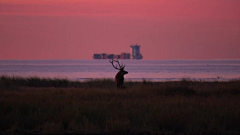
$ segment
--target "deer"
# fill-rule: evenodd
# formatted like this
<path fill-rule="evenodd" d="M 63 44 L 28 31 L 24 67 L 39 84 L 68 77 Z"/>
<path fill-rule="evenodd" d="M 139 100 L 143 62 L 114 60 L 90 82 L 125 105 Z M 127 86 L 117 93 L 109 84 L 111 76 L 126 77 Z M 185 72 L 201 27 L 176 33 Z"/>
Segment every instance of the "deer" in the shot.
<path fill-rule="evenodd" d="M 119 70 L 120 71 L 116 74 L 115 79 L 115 81 L 117 85 L 117 88 L 123 88 L 124 79 L 124 75 L 129 73 L 123 69 L 126 67 L 122 64 L 121 66 L 118 60 L 112 60 L 114 59 L 110 60 L 109 61 L 115 69 Z M 118 65 L 114 66 L 114 62 L 118 63 L 119 68 L 116 66 Z"/>

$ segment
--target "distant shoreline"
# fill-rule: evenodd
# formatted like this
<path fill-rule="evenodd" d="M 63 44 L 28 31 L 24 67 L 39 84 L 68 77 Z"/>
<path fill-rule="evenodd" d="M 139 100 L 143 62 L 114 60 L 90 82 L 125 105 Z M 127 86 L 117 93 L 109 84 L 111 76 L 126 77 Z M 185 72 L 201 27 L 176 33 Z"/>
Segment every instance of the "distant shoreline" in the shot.
<path fill-rule="evenodd" d="M 205 82 L 213 82 L 217 81 L 222 82 L 226 82 L 231 81 L 240 80 L 240 76 L 239 78 L 225 78 L 217 77 L 215 78 L 125 78 L 125 82 L 141 82 L 145 81 L 154 82 L 166 82 L 183 81 L 188 81 Z M 114 80 L 114 78 L 77 78 L 71 79 L 64 77 L 47 77 L 29 76 L 25 77 L 12 75 L 0 75 L 0 77 L 14 78 L 25 79 L 29 79 L 34 78 L 39 80 L 44 79 L 52 80 L 59 79 L 61 80 L 62 79 L 69 81 L 76 81 L 83 82 L 95 80 Z"/>
<path fill-rule="evenodd" d="M 156 82 L 161 82 L 178 81 L 186 80 L 188 81 L 207 82 L 215 82 L 213 81 L 225 82 L 237 80 L 240 80 L 240 76 L 239 78 L 219 78 L 215 77 L 217 78 L 125 78 L 125 81 L 128 82 L 141 82 L 145 81 Z M 104 79 L 114 79 L 112 78 L 78 78 L 76 79 L 71 79 L 73 80 L 77 80 L 81 82 L 94 80 L 99 79 L 99 80 Z"/>

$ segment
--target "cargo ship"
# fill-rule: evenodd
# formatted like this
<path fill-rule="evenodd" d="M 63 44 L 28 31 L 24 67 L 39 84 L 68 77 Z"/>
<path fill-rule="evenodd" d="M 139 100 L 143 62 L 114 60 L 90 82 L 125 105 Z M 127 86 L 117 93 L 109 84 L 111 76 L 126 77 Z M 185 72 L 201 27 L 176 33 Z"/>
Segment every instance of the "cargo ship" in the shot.
<path fill-rule="evenodd" d="M 130 46 L 132 50 L 131 49 L 132 54 L 123 52 L 124 53 L 118 54 L 113 54 L 101 53 L 95 54 L 93 55 L 93 59 L 139 59 L 139 60 L 143 58 L 142 54 L 140 52 L 140 45 L 135 44 L 137 45 L 132 45 Z"/>

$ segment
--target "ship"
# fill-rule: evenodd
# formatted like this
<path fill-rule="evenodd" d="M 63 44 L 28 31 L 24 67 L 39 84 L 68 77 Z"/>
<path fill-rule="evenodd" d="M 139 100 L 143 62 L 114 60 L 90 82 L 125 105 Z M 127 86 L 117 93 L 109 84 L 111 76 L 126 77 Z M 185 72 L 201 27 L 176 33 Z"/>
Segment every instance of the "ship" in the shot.
<path fill-rule="evenodd" d="M 135 44 L 137 45 L 133 45 L 129 46 L 131 47 L 131 53 L 132 54 L 123 52 L 120 54 L 113 54 L 101 53 L 97 53 L 93 54 L 93 59 L 139 59 L 137 60 L 143 59 L 143 57 L 141 53 L 140 52 L 140 45 Z"/>

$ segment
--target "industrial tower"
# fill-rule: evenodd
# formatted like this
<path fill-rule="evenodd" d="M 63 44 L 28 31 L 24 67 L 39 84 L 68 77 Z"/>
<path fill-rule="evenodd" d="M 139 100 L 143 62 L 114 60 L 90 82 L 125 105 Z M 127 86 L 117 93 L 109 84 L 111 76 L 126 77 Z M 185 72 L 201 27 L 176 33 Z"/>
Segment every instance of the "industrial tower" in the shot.
<path fill-rule="evenodd" d="M 133 45 L 129 46 L 132 48 L 132 59 L 142 59 L 143 57 L 140 53 L 140 45 L 139 45 L 135 44 L 137 45 Z"/>

